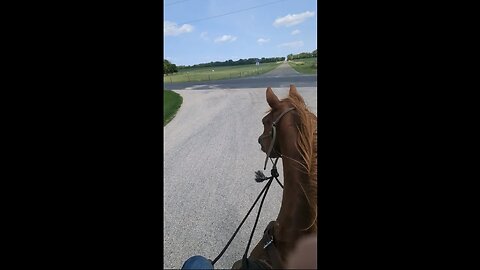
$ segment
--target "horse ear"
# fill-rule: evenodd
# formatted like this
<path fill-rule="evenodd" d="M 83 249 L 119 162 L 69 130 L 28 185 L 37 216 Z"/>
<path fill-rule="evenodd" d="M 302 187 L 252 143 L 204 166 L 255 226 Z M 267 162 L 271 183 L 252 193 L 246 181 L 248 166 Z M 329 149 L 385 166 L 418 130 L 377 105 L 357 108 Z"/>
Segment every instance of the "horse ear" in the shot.
<path fill-rule="evenodd" d="M 292 97 L 296 98 L 297 99 L 303 103 L 304 105 L 305 103 L 303 97 L 299 94 L 295 86 L 295 85 L 291 84 L 293 85 L 290 85 L 289 96 Z"/>
<path fill-rule="evenodd" d="M 271 108 L 277 108 L 280 102 L 278 98 L 274 93 L 271 88 L 272 87 L 268 87 L 266 91 L 266 98 L 268 103 Z"/>

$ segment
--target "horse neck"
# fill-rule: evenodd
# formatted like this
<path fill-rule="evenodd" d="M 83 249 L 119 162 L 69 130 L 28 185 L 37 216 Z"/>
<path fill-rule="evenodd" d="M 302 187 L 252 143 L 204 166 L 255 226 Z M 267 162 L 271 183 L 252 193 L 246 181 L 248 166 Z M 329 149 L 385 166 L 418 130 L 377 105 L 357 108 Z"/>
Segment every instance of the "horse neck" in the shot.
<path fill-rule="evenodd" d="M 278 235 L 283 255 L 289 252 L 293 248 L 296 241 L 304 235 L 312 232 L 316 230 L 316 226 L 311 226 L 312 220 L 315 218 L 312 213 L 310 204 L 307 197 L 311 189 L 310 181 L 312 181 L 311 177 L 305 170 L 301 168 L 297 162 L 301 162 L 305 165 L 298 150 L 292 148 L 283 150 L 281 153 L 289 158 L 282 158 L 284 177 L 284 187 L 281 208 L 277 220 L 280 225 L 280 229 Z M 293 138 L 285 138 L 291 142 Z"/>
<path fill-rule="evenodd" d="M 295 162 L 285 158 L 282 159 L 284 175 L 284 186 L 280 211 L 277 219 L 284 221 L 298 231 L 302 231 L 311 225 L 312 215 L 310 209 L 310 205 L 308 195 L 310 186 L 309 183 L 311 180 L 309 175 L 301 171 L 295 163 Z"/>

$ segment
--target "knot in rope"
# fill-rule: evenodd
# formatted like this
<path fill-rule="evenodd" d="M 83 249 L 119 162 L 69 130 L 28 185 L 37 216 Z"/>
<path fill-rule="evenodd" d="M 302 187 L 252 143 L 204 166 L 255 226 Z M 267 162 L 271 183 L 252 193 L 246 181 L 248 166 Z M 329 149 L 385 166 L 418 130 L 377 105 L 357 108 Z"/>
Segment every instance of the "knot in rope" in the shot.
<path fill-rule="evenodd" d="M 277 169 L 274 167 L 271 171 L 271 175 L 270 177 L 266 177 L 263 172 L 259 171 L 261 170 L 255 172 L 255 181 L 258 182 L 262 182 L 266 180 L 270 180 L 279 176 Z"/>

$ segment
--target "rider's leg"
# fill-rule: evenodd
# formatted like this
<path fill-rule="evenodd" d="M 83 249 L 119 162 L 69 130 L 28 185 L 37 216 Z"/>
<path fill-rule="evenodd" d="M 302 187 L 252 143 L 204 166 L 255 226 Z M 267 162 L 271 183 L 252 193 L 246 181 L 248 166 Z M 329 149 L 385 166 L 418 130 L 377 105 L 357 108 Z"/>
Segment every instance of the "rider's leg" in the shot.
<path fill-rule="evenodd" d="M 183 265 L 181 269 L 214 269 L 214 268 L 211 261 L 202 256 L 194 256 L 190 258 L 189 258 Z"/>

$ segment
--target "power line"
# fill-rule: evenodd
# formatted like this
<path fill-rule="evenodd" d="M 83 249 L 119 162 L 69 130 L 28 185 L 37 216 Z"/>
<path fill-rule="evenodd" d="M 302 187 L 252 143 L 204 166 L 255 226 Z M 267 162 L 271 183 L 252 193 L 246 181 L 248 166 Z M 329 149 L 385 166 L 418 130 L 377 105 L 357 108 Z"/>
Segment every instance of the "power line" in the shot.
<path fill-rule="evenodd" d="M 248 8 L 230 12 L 223 14 L 217 15 L 199 19 L 194 20 L 181 23 L 180 24 L 180 25 L 185 24 L 202 21 L 220 17 L 237 13 L 253 9 L 269 5 L 285 1 L 287 0 L 278 0 L 280 1 L 276 1 L 263 4 Z"/>

